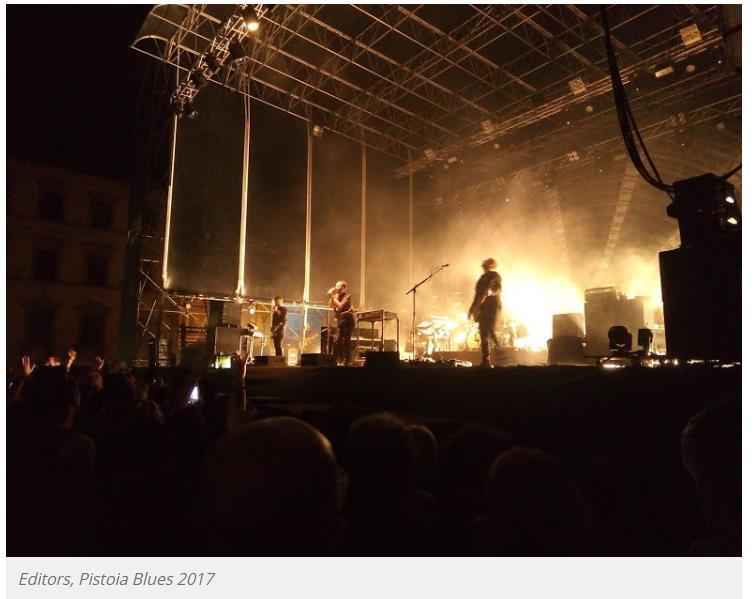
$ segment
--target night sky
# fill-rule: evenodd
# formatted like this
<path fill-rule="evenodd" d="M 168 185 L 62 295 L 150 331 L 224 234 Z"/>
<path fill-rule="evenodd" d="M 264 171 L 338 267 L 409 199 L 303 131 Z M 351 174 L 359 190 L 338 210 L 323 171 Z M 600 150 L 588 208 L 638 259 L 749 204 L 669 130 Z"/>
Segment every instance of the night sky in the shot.
<path fill-rule="evenodd" d="M 152 5 L 99 5 L 33 6 L 7 5 L 7 156 L 123 179 L 129 178 L 134 147 L 133 138 L 137 102 L 149 59 L 129 47 Z"/>

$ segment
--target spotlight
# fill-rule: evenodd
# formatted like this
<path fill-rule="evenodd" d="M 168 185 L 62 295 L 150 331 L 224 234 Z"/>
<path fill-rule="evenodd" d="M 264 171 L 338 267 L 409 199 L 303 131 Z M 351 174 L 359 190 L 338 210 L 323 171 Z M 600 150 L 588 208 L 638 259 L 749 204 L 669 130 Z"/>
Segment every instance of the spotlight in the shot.
<path fill-rule="evenodd" d="M 591 105 L 587 105 L 585 108 L 585 112 L 589 114 L 593 112 L 594 111 L 594 107 Z"/>
<path fill-rule="evenodd" d="M 484 133 L 489 134 L 493 132 L 494 130 L 494 126 L 491 120 L 487 119 L 486 119 L 481 122 L 481 126 Z"/>
<path fill-rule="evenodd" d="M 199 111 L 196 109 L 191 101 L 186 101 L 184 108 L 184 114 L 190 119 L 195 120 L 199 115 Z"/>
<path fill-rule="evenodd" d="M 696 71 L 696 67 L 695 65 L 690 63 L 685 68 L 686 73 L 691 74 L 695 72 Z"/>
<path fill-rule="evenodd" d="M 673 65 L 669 65 L 655 71 L 655 77 L 658 79 L 673 73 L 674 69 Z"/>
<path fill-rule="evenodd" d="M 229 43 L 228 50 L 231 62 L 239 61 L 246 58 L 246 53 L 242 44 L 242 43 L 237 40 L 234 40 Z"/>
<path fill-rule="evenodd" d="M 199 89 L 205 86 L 207 82 L 205 75 L 201 71 L 197 69 L 193 69 L 189 75 L 189 79 L 195 86 L 195 87 Z"/>
<path fill-rule="evenodd" d="M 737 219 L 733 217 L 729 217 L 726 222 L 732 225 L 736 225 L 738 224 L 738 220 Z"/>
<path fill-rule="evenodd" d="M 260 23 L 258 19 L 256 11 L 253 7 L 247 7 L 242 13 L 242 17 L 245 23 L 246 27 L 249 32 L 254 33 L 258 31 L 260 27 Z"/>
<path fill-rule="evenodd" d="M 256 310 L 254 306 L 255 305 L 253 305 L 249 307 L 248 311 L 249 315 L 253 316 L 256 314 Z"/>
<path fill-rule="evenodd" d="M 683 28 L 679 30 L 680 36 L 685 47 L 689 47 L 694 45 L 702 41 L 702 36 L 696 23 L 694 23 L 691 25 Z"/>
<path fill-rule="evenodd" d="M 730 204 L 735 204 L 736 202 L 734 198 L 730 195 L 727 195 L 725 199 L 726 202 Z"/>
<path fill-rule="evenodd" d="M 632 336 L 625 326 L 616 325 L 611 327 L 608 332 L 609 348 L 612 353 L 622 353 L 631 351 L 632 345 Z"/>
<path fill-rule="evenodd" d="M 206 54 L 205 57 L 205 62 L 210 70 L 214 73 L 218 70 L 220 65 L 216 56 L 212 54 Z"/>
<path fill-rule="evenodd" d="M 494 143 L 493 146 L 495 150 L 499 150 L 501 146 L 500 145 L 499 143 Z"/>
<path fill-rule="evenodd" d="M 322 138 L 324 133 L 324 129 L 321 125 L 317 124 L 316 123 L 313 127 L 312 132 L 313 136 L 317 138 Z"/>
<path fill-rule="evenodd" d="M 654 335 L 651 329 L 645 328 L 639 328 L 638 331 L 638 344 L 642 349 L 644 354 L 646 355 L 651 352 L 652 344 L 654 339 Z"/>
<path fill-rule="evenodd" d="M 586 91 L 586 85 L 581 77 L 578 77 L 569 81 L 568 84 L 570 89 L 573 94 L 578 95 Z"/>

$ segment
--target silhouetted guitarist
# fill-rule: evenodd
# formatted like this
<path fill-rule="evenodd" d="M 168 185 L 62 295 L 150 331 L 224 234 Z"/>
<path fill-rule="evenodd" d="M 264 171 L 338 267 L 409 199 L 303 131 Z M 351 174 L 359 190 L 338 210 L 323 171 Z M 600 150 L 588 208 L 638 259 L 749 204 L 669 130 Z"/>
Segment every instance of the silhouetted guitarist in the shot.
<path fill-rule="evenodd" d="M 282 341 L 285 331 L 287 311 L 282 305 L 282 299 L 279 295 L 274 298 L 274 304 L 272 316 L 271 335 L 272 335 L 276 356 L 283 356 Z"/>
<path fill-rule="evenodd" d="M 475 295 L 467 317 L 475 320 L 479 326 L 482 355 L 482 361 L 481 366 L 488 368 L 492 367 L 490 360 L 490 341 L 492 341 L 498 351 L 501 347 L 495 332 L 495 327 L 501 311 L 501 289 L 502 285 L 500 275 L 495 271 L 497 264 L 493 258 L 488 258 L 481 265 L 484 271 L 476 284 Z"/>

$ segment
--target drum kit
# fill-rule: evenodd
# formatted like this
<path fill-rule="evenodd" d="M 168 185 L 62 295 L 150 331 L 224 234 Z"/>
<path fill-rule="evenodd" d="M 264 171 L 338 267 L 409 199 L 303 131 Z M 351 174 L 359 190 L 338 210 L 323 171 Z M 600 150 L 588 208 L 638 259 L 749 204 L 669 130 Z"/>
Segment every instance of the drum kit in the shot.
<path fill-rule="evenodd" d="M 461 323 L 447 317 L 431 316 L 430 319 L 417 323 L 418 354 L 430 357 L 434 352 L 479 350 L 481 345 L 478 323 L 468 321 Z M 497 331 L 498 338 L 504 347 L 512 348 L 516 346 L 517 339 L 526 336 L 527 332 L 523 324 L 516 321 L 507 319 L 501 323 Z"/>
<path fill-rule="evenodd" d="M 417 326 L 418 346 L 421 350 L 422 355 L 431 356 L 434 352 L 473 349 L 479 349 L 480 345 L 478 326 L 472 322 L 461 324 L 447 317 L 441 317 L 431 316 L 429 320 L 421 321 Z"/>

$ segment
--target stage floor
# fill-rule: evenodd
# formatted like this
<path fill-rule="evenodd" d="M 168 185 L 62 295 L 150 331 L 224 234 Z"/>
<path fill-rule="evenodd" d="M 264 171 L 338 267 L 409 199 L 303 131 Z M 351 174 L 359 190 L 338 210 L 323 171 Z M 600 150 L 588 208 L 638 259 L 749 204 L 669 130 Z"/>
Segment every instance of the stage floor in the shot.
<path fill-rule="evenodd" d="M 440 438 L 465 422 L 481 422 L 507 429 L 518 443 L 545 447 L 561 455 L 626 455 L 628 451 L 678 459 L 679 436 L 688 418 L 715 399 L 724 397 L 741 398 L 741 367 L 720 368 L 702 364 L 674 367 L 609 369 L 591 366 L 520 366 L 490 369 L 441 367 L 432 365 L 414 366 L 345 368 L 327 367 L 284 368 L 250 367 L 247 384 L 248 398 L 265 414 L 291 414 L 311 421 L 326 430 L 334 425 L 333 438 L 342 438 L 350 422 L 361 414 L 378 411 L 392 411 L 410 420 L 428 424 Z"/>

